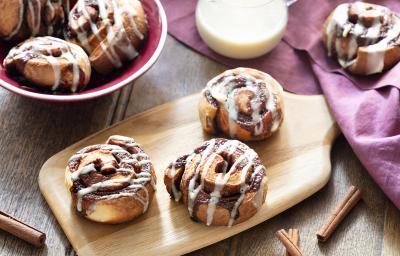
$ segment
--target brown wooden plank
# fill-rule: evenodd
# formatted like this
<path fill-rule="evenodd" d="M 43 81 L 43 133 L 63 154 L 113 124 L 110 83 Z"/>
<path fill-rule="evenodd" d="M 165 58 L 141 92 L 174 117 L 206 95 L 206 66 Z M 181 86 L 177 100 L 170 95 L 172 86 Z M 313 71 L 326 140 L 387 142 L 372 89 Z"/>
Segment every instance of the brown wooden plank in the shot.
<path fill-rule="evenodd" d="M 73 251 L 65 236 L 60 229 L 47 204 L 40 193 L 37 181 L 37 175 L 42 165 L 50 156 L 74 142 L 109 125 L 116 107 L 119 92 L 106 97 L 88 102 L 75 104 L 58 104 L 41 102 L 14 95 L 3 89 L 0 89 L 0 128 L 1 132 L 0 139 L 1 170 L 0 181 L 0 209 L 33 226 L 47 234 L 46 247 L 37 249 L 22 241 L 11 236 L 4 232 L 0 231 L 0 255 L 71 255 Z"/>
<path fill-rule="evenodd" d="M 386 213 L 384 229 L 384 246 L 383 255 L 388 256 L 400 256 L 400 212 L 393 204 L 389 202 L 388 205 Z"/>

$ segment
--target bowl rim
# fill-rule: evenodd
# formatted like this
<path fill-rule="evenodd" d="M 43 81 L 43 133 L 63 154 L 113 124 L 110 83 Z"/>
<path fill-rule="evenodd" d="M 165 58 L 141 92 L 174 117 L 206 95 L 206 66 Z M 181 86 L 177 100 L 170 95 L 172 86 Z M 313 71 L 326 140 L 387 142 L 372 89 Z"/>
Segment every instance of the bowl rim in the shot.
<path fill-rule="evenodd" d="M 16 94 L 30 98 L 52 102 L 72 102 L 83 101 L 97 98 L 111 93 L 126 86 L 141 76 L 152 67 L 160 55 L 163 48 L 165 44 L 167 33 L 167 20 L 164 8 L 159 0 L 153 0 L 156 4 L 158 9 L 159 17 L 161 21 L 161 34 L 159 42 L 156 49 L 153 54 L 150 58 L 141 68 L 124 80 L 109 87 L 96 91 L 85 94 L 58 95 L 50 94 L 46 94 L 35 92 L 28 91 L 14 86 L 6 82 L 2 79 L 0 79 L 0 85 L 6 89 Z"/>

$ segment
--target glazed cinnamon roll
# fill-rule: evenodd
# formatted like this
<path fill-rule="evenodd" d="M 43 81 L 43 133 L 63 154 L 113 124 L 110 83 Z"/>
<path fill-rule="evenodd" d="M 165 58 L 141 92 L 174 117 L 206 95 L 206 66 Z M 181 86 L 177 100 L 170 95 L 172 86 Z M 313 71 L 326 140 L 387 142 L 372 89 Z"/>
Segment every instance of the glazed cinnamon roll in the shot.
<path fill-rule="evenodd" d="M 283 104 L 282 94 L 283 90 L 279 83 L 269 75 L 258 70 L 247 68 L 237 68 L 232 70 L 228 70 L 209 81 L 202 93 L 203 96 L 199 105 L 199 114 L 203 129 L 209 133 L 215 133 L 219 130 L 233 138 L 236 138 L 247 141 L 259 140 L 267 138 L 277 131 L 283 120 Z"/>
<path fill-rule="evenodd" d="M 4 60 L 3 64 L 7 72 L 13 75 L 20 76 L 35 86 L 48 91 L 75 92 L 82 90 L 89 82 L 91 74 L 91 66 L 87 55 L 79 46 L 54 37 L 38 37 L 28 39 L 10 50 L 10 52 Z"/>
<path fill-rule="evenodd" d="M 66 33 L 66 39 L 79 45 L 88 53 L 93 68 L 98 72 L 103 74 L 122 67 L 124 62 L 132 60 L 138 55 L 138 51 L 147 34 L 147 21 L 145 13 L 140 1 L 136 0 L 79 0 L 70 12 L 68 26 Z"/>
<path fill-rule="evenodd" d="M 266 199 L 267 185 L 266 169 L 262 164 L 256 152 L 240 141 L 218 138 L 205 142 L 191 153 L 178 158 L 178 159 L 169 165 L 165 172 L 164 181 L 168 192 L 175 201 L 182 199 L 187 206 L 192 220 L 204 222 L 208 225 L 226 225 L 231 226 L 242 222 L 250 218 L 258 211 Z"/>
<path fill-rule="evenodd" d="M 109 138 L 105 144 L 95 145 L 86 147 L 76 153 L 69 159 L 66 171 L 66 183 L 71 193 L 72 197 L 73 205 L 80 214 L 93 221 L 105 223 L 120 223 L 133 219 L 146 212 L 154 194 L 156 178 L 153 166 L 148 156 L 132 138 L 115 135 Z"/>
<path fill-rule="evenodd" d="M 400 17 L 389 9 L 383 6 L 361 2 L 340 4 L 327 19 L 324 24 L 324 34 L 323 38 L 327 48 L 329 56 L 335 56 L 342 67 L 354 74 L 367 75 L 379 73 L 395 65 L 400 59 Z"/>
<path fill-rule="evenodd" d="M 62 35 L 63 26 L 64 26 L 69 8 L 69 1 L 65 0 L 0 0 L 0 15 L 1 19 L 0 26 L 0 38 L 7 40 L 22 40 L 32 36 L 39 36 L 52 35 L 57 36 Z"/>

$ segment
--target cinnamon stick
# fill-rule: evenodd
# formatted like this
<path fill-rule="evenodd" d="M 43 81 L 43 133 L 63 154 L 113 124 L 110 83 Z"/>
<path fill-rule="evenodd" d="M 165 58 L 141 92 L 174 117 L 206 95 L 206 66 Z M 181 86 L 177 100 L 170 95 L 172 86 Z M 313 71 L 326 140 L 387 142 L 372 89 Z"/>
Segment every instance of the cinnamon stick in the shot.
<path fill-rule="evenodd" d="M 356 205 L 361 198 L 361 191 L 357 188 L 355 186 L 351 186 L 347 192 L 344 198 L 341 200 L 323 226 L 316 234 L 319 241 L 324 242 L 328 240 L 337 227 L 354 206 Z"/>
<path fill-rule="evenodd" d="M 292 240 L 295 245 L 299 247 L 299 230 L 297 229 L 289 229 L 287 233 L 288 233 L 290 239 Z M 286 249 L 285 255 L 287 256 L 291 256 L 291 255 Z"/>
<path fill-rule="evenodd" d="M 46 235 L 42 232 L 20 221 L 19 221 L 5 213 L 0 211 L 0 229 L 5 231 L 31 244 L 37 247 L 40 247 L 44 245 L 46 237 Z"/>
<path fill-rule="evenodd" d="M 301 256 L 303 255 L 301 251 L 298 246 L 294 243 L 294 241 L 290 239 L 289 234 L 283 229 L 276 231 L 276 237 L 279 239 L 291 256 Z"/>

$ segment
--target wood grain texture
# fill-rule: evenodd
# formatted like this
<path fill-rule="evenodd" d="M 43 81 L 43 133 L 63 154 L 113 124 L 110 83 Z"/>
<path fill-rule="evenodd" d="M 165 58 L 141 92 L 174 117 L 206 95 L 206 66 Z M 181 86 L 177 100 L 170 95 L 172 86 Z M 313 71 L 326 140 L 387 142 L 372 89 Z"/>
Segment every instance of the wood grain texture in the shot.
<path fill-rule="evenodd" d="M 386 211 L 386 215 L 384 227 L 384 247 L 383 254 L 389 256 L 400 256 L 400 211 L 391 203 L 389 203 L 389 204 Z"/>
<path fill-rule="evenodd" d="M 5 233 L 0 231 L 0 255 L 74 255 L 75 253 L 40 193 L 37 183 L 37 175 L 40 167 L 50 156 L 74 142 L 105 127 L 112 121 L 116 105 L 120 105 L 119 119 L 134 114 L 179 97 L 199 92 L 210 78 L 223 71 L 227 68 L 199 55 L 169 37 L 165 48 L 159 60 L 152 69 L 136 82 L 131 95 L 119 97 L 119 93 L 93 102 L 73 105 L 58 105 L 43 103 L 22 98 L 0 89 L 0 152 L 1 156 L 0 181 L 0 208 L 47 233 L 46 247 L 37 249 Z M 343 136 L 336 140 L 331 153 L 332 176 L 328 184 L 316 194 L 281 214 L 255 227 L 233 237 L 192 253 L 190 255 L 283 255 L 283 248 L 274 236 L 274 232 L 281 228 L 299 228 L 301 233 L 301 248 L 306 255 L 399 255 L 396 245 L 400 244 L 399 231 L 390 232 L 388 227 L 399 226 L 399 210 L 395 209 L 368 175 L 356 157 Z M 345 192 L 350 184 L 355 184 L 364 190 L 364 199 L 345 220 L 328 243 L 319 246 L 316 241 L 315 233 L 320 227 L 334 205 Z M 389 212 L 388 207 L 393 207 Z"/>
<path fill-rule="evenodd" d="M 266 202 L 257 214 L 242 224 L 231 227 L 209 227 L 191 220 L 184 205 L 175 203 L 171 200 L 162 181 L 165 168 L 179 156 L 191 151 L 211 136 L 203 133 L 196 110 L 201 96 L 197 94 L 165 104 L 127 119 L 110 128 L 95 134 L 69 147 L 50 158 L 43 166 L 39 175 L 39 186 L 45 198 L 76 251 L 82 255 L 160 255 L 174 255 L 189 252 L 234 235 L 274 216 L 310 196 L 324 186 L 330 178 L 330 150 L 332 142 L 339 132 L 322 96 L 300 96 L 284 92 L 284 112 L 285 120 L 279 131 L 268 140 L 249 144 L 259 155 L 263 163 L 267 166 L 268 188 Z M 77 215 L 71 207 L 71 199 L 65 185 L 65 167 L 69 157 L 81 148 L 89 145 L 103 143 L 110 136 L 116 134 L 133 137 L 152 159 L 158 179 L 157 192 L 147 213 L 134 221 L 119 225 L 104 225 L 88 221 Z M 136 236 L 136 232 L 142 235 Z"/>
<path fill-rule="evenodd" d="M 118 92 L 107 97 L 89 102 L 71 105 L 67 104 L 56 104 L 40 102 L 16 96 L 0 88 L 0 114 L 1 120 L 0 124 L 1 138 L 0 148 L 1 162 L 0 189 L 0 206 L 1 210 L 38 229 L 45 232 L 47 236 L 46 242 L 47 246 L 41 249 L 37 249 L 22 241 L 0 230 L 0 255 L 38 255 L 62 253 L 67 255 L 73 251 L 40 193 L 37 183 L 38 172 L 40 167 L 47 158 L 68 145 L 86 136 L 107 126 L 111 123 L 112 117 L 119 94 Z"/>

